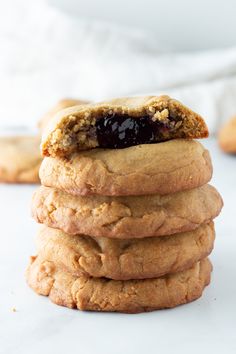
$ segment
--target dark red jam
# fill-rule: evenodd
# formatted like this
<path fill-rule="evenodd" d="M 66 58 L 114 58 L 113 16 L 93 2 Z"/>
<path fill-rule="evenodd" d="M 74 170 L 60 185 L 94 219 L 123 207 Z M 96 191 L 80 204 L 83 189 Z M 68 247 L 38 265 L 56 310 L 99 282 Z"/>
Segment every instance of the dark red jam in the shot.
<path fill-rule="evenodd" d="M 149 116 L 145 116 L 140 118 L 134 118 L 127 115 L 117 115 L 119 114 L 109 114 L 97 120 L 96 127 L 97 138 L 100 146 L 106 148 L 123 148 L 128 147 L 134 145 L 142 144 L 154 142 L 154 132 L 151 125 Z"/>
<path fill-rule="evenodd" d="M 168 124 L 163 122 L 157 121 L 153 122 L 150 116 L 146 115 L 146 116 L 136 118 L 130 116 L 126 114 L 120 115 L 122 114 L 111 113 L 97 119 L 96 126 L 96 133 L 98 141 L 100 147 L 107 148 L 125 148 L 131 146 L 142 144 L 154 143 L 159 135 L 170 128 Z M 170 119 L 174 121 L 174 118 Z"/>

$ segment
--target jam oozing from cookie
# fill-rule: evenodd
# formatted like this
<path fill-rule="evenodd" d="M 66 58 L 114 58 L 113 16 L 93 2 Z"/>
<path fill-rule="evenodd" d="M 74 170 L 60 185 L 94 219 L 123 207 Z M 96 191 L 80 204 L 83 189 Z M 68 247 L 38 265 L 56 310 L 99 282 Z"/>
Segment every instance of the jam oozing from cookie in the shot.
<path fill-rule="evenodd" d="M 124 148 L 135 145 L 153 143 L 157 141 L 158 135 L 162 135 L 166 132 L 172 129 L 175 124 L 175 118 L 169 118 L 168 123 L 159 121 L 153 121 L 149 115 L 147 115 L 140 117 L 132 117 L 126 114 L 109 113 L 102 117 L 98 119 L 96 123 L 96 133 L 98 142 L 100 147 L 107 148 Z"/>

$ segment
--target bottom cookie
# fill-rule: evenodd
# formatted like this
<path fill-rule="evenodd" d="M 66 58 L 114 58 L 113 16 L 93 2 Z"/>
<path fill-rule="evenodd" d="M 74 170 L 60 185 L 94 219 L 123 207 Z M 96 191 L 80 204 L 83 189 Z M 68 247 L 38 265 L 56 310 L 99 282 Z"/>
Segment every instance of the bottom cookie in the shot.
<path fill-rule="evenodd" d="M 208 259 L 204 259 L 196 264 L 188 270 L 154 279 L 119 281 L 102 278 L 91 278 L 84 276 L 78 277 L 74 276 L 55 267 L 54 263 L 37 257 L 32 257 L 32 261 L 27 270 L 26 276 L 28 284 L 36 293 L 50 297 L 51 301 L 57 304 L 71 308 L 77 308 L 81 310 L 104 311 L 131 313 L 137 313 L 173 307 L 193 301 L 201 296 L 205 286 L 209 284 L 212 267 L 211 263 Z"/>

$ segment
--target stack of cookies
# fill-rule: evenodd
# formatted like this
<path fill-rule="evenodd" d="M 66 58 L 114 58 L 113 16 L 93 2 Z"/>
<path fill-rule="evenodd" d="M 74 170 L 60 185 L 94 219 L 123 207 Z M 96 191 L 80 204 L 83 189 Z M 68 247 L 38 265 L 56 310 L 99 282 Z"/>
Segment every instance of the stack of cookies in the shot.
<path fill-rule="evenodd" d="M 82 310 L 111 311 L 134 313 L 172 307 L 192 301 L 200 297 L 205 286 L 209 284 L 212 267 L 207 257 L 212 252 L 215 236 L 213 220 L 219 213 L 222 207 L 222 200 L 215 188 L 208 184 L 213 172 L 209 152 L 195 139 L 207 137 L 208 131 L 202 118 L 177 101 L 166 96 L 118 99 L 99 104 L 73 107 L 59 112 L 46 129 L 41 146 L 44 157 L 40 172 L 42 186 L 34 193 L 32 209 L 35 220 L 43 224 L 37 236 L 37 256 L 33 257 L 27 271 L 27 282 L 37 293 L 48 296 L 57 304 Z"/>

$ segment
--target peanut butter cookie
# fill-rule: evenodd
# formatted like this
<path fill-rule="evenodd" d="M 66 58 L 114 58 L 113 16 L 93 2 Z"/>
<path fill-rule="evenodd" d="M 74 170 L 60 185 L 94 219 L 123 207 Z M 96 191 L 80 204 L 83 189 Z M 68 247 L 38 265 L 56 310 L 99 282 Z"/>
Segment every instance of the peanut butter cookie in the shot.
<path fill-rule="evenodd" d="M 218 137 L 219 145 L 224 152 L 229 153 L 235 154 L 236 152 L 236 117 L 234 117 L 224 125 L 221 129 Z"/>
<path fill-rule="evenodd" d="M 204 186 L 183 192 L 162 196 L 158 195 L 115 197 L 91 196 L 84 197 L 78 196 L 72 196 L 64 192 L 51 188 L 41 186 L 34 194 L 32 204 L 32 212 L 35 220 L 50 227 L 60 229 L 69 234 L 83 234 L 96 237 L 122 238 L 126 239 L 168 235 L 193 230 L 204 223 L 208 223 L 218 215 L 222 207 L 223 202 L 219 194 L 215 188 L 209 185 Z"/>
<path fill-rule="evenodd" d="M 69 235 L 59 230 L 46 227 L 42 227 L 39 232 L 36 239 L 37 251 L 41 258 L 54 262 L 56 266 L 65 270 L 76 276 L 85 275 L 95 277 L 104 277 L 116 280 L 143 279 L 160 277 L 166 274 L 178 272 L 190 268 L 193 264 L 209 255 L 213 248 L 215 235 L 213 222 L 209 224 L 202 225 L 194 231 L 163 237 L 154 237 L 139 239 L 131 239 L 127 240 L 111 239 L 103 237 L 98 238 L 82 235 Z"/>
<path fill-rule="evenodd" d="M 62 99 L 58 101 L 56 105 L 49 110 L 40 120 L 38 123 L 38 128 L 42 131 L 43 131 L 51 119 L 60 111 L 66 108 L 71 107 L 82 104 L 87 104 L 88 102 L 89 101 L 85 101 L 76 99 L 72 99 L 68 98 L 69 99 Z"/>
<path fill-rule="evenodd" d="M 204 259 L 197 263 L 187 270 L 158 278 L 139 280 L 129 280 L 125 281 L 111 280 L 104 278 L 92 278 L 84 276 L 77 277 L 56 267 L 53 262 L 35 257 L 31 257 L 31 263 L 26 274 L 28 284 L 36 293 L 50 297 L 51 301 L 59 305 L 66 306 L 70 308 L 77 308 L 81 310 L 112 312 L 137 313 L 173 307 L 193 301 L 201 296 L 205 286 L 209 284 L 212 265 L 208 259 Z"/>
<path fill-rule="evenodd" d="M 104 148 L 123 148 L 135 145 L 153 143 L 180 138 L 203 138 L 208 136 L 208 130 L 204 121 L 199 115 L 183 105 L 179 102 L 167 96 L 147 96 L 143 97 L 121 98 L 97 104 L 73 107 L 59 112 L 47 127 L 44 134 L 41 147 L 44 156 L 67 156 L 74 152 L 81 150 L 85 150 L 97 147 Z"/>
<path fill-rule="evenodd" d="M 138 195 L 158 193 L 163 195 L 193 188 L 200 186 L 206 183 L 211 179 L 212 173 L 212 165 L 209 153 L 199 142 L 191 140 L 172 140 L 164 143 L 139 145 L 124 149 L 95 149 L 73 154 L 67 158 L 45 158 L 40 169 L 40 177 L 43 185 L 57 188 L 74 195 L 86 195 L 93 194 L 117 196 L 122 195 Z"/>
<path fill-rule="evenodd" d="M 0 182 L 13 183 L 39 183 L 39 169 L 42 159 L 40 152 L 39 146 L 40 142 L 39 138 L 35 136 L 17 136 L 13 137 L 0 137 Z"/>

